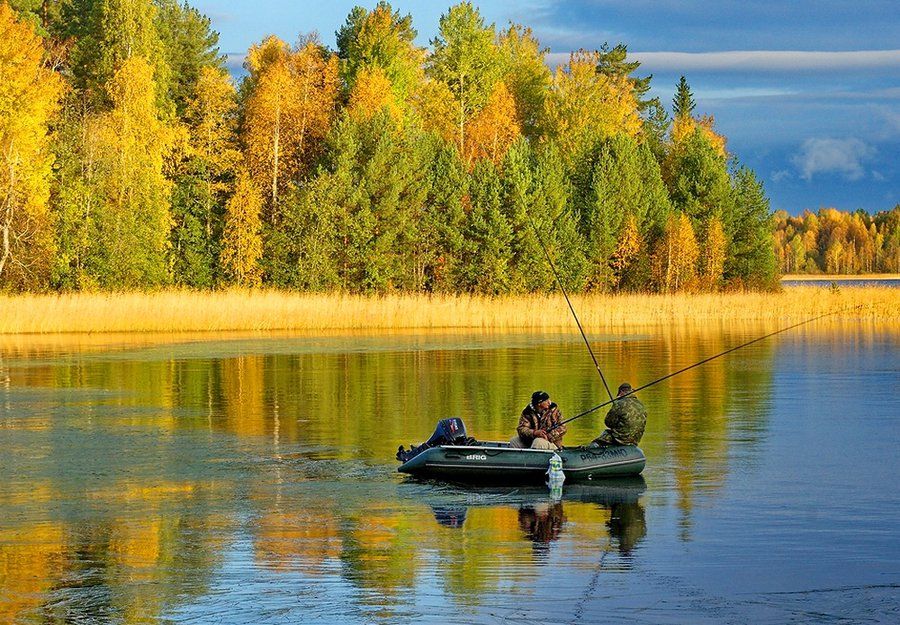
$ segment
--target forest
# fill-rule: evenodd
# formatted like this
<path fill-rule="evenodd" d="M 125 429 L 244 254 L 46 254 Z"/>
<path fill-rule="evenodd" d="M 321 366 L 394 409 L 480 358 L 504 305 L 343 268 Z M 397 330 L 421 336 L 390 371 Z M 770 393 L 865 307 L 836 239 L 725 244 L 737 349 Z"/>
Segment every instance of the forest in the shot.
<path fill-rule="evenodd" d="M 781 210 L 775 213 L 775 233 L 776 253 L 781 272 L 791 274 L 843 274 L 900 273 L 900 203 L 889 211 L 882 211 L 872 215 L 862 210 L 851 213 L 842 212 L 832 208 L 820 209 L 816 214 L 808 210 L 796 218 Z"/>
<path fill-rule="evenodd" d="M 622 43 L 573 52 L 567 63 L 551 70 L 540 42 L 526 25 L 487 25 L 476 6 L 465 1 L 446 10 L 428 50 L 418 45 L 412 19 L 381 1 L 371 9 L 355 7 L 336 32 L 336 49 L 327 48 L 316 33 L 302 35 L 292 44 L 271 36 L 251 46 L 246 55 L 240 81 L 228 72 L 209 18 L 178 0 L 0 0 L 0 289 L 9 292 L 143 290 L 169 286 L 202 289 L 261 286 L 310 292 L 507 294 L 547 291 L 555 287 L 554 267 L 567 289 L 580 292 L 652 291 L 663 292 L 772 287 L 780 270 L 897 268 L 897 209 L 879 226 L 856 215 L 841 229 L 856 242 L 857 218 L 882 255 L 857 243 L 843 244 L 839 253 L 823 238 L 833 216 L 774 219 L 761 181 L 730 152 L 712 117 L 697 115 L 690 85 L 682 76 L 669 114 Z"/>

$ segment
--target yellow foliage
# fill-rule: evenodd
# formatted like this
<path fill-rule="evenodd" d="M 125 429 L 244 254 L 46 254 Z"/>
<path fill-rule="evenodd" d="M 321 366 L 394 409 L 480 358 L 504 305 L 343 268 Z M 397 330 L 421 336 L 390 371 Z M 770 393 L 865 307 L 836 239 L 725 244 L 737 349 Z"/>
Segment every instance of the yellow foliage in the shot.
<path fill-rule="evenodd" d="M 610 263 L 613 270 L 613 286 L 619 286 L 625 274 L 632 263 L 638 256 L 643 246 L 642 239 L 635 219 L 633 215 L 629 215 L 626 221 L 617 243 L 616 249 Z"/>
<path fill-rule="evenodd" d="M 700 249 L 699 264 L 699 275 L 701 288 L 712 290 L 718 288 L 722 281 L 728 243 L 721 220 L 712 216 L 705 226 L 702 239 L 703 243 Z"/>
<path fill-rule="evenodd" d="M 688 115 L 682 115 L 676 117 L 672 125 L 671 136 L 672 143 L 677 147 L 685 142 L 695 131 L 699 129 L 703 135 L 718 154 L 723 157 L 727 157 L 726 144 L 726 138 L 714 131 L 714 116 L 702 116 L 698 120 Z"/>
<path fill-rule="evenodd" d="M 273 65 L 277 63 L 285 61 L 289 58 L 291 53 L 290 46 L 285 42 L 274 36 L 269 36 L 260 43 L 252 45 L 248 51 L 245 61 L 245 67 L 250 73 L 252 78 L 256 78 Z"/>
<path fill-rule="evenodd" d="M 466 144 L 465 161 L 470 164 L 481 158 L 487 158 L 496 164 L 502 160 L 509 148 L 521 135 L 521 129 L 517 116 L 516 104 L 504 82 L 498 82 L 485 107 L 470 120 L 465 135 Z"/>
<path fill-rule="evenodd" d="M 547 103 L 547 116 L 549 125 L 564 151 L 571 153 L 575 147 L 586 135 L 609 136 L 620 134 L 636 138 L 643 127 L 638 108 L 638 103 L 628 76 L 611 76 L 596 72 L 600 61 L 598 52 L 587 52 L 582 50 L 572 54 L 568 65 L 557 67 L 552 83 L 551 90 Z"/>
<path fill-rule="evenodd" d="M 333 120 L 338 92 L 338 64 L 336 55 L 328 55 L 314 43 L 310 42 L 296 52 L 288 51 L 284 44 L 275 38 L 269 38 L 258 47 L 252 48 L 248 58 L 253 87 L 247 102 L 244 135 L 249 169 L 257 181 L 267 181 L 275 220 L 279 191 L 308 167 L 317 154 Z"/>
<path fill-rule="evenodd" d="M 399 119 L 403 115 L 392 90 L 392 85 L 382 69 L 377 66 L 363 68 L 357 73 L 356 80 L 350 94 L 348 106 L 348 111 L 351 116 L 358 119 L 369 119 L 378 112 L 385 110 L 395 119 Z"/>
<path fill-rule="evenodd" d="M 699 248 L 693 228 L 688 217 L 682 213 L 675 213 L 670 216 L 666 224 L 664 234 L 658 243 L 651 259 L 651 268 L 656 284 L 665 292 L 677 291 L 693 287 L 697 262 L 699 255 Z"/>
<path fill-rule="evenodd" d="M 22 287 L 46 281 L 54 248 L 51 216 L 47 207 L 53 158 L 48 149 L 49 122 L 58 109 L 63 83 L 60 76 L 44 65 L 45 49 L 42 40 L 29 24 L 18 21 L 15 12 L 5 3 L 0 3 L 0 281 Z"/>
<path fill-rule="evenodd" d="M 174 138 L 173 130 L 160 120 L 156 97 L 156 86 L 153 76 L 154 70 L 144 57 L 135 56 L 125 60 L 106 87 L 113 105 L 111 110 L 98 118 L 96 126 L 98 154 L 101 170 L 101 191 L 105 205 L 100 216 L 105 220 L 102 235 L 116 284 L 130 286 L 137 283 L 158 283 L 164 281 L 165 267 L 163 257 L 168 246 L 172 222 L 169 207 L 171 183 L 166 178 L 163 171 L 165 157 L 169 154 Z"/>
<path fill-rule="evenodd" d="M 413 110 L 419 119 L 424 130 L 428 132 L 434 132 L 448 141 L 458 142 L 458 128 L 454 119 L 455 112 L 458 108 L 455 97 L 445 82 L 436 80 L 425 81 L 413 97 L 411 102 Z"/>
<path fill-rule="evenodd" d="M 252 179 L 246 172 L 242 172 L 237 181 L 235 192 L 227 204 L 220 261 L 223 267 L 236 285 L 253 287 L 259 285 L 261 277 L 258 261 L 262 254 L 261 224 L 260 215 L 262 207 L 262 197 Z"/>

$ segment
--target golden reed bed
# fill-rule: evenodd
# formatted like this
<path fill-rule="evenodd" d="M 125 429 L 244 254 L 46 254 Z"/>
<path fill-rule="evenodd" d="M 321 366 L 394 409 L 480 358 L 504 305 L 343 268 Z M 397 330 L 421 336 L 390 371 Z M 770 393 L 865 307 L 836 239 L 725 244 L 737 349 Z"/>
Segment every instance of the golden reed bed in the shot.
<path fill-rule="evenodd" d="M 571 327 L 573 322 L 565 302 L 559 294 L 498 297 L 401 295 L 370 297 L 341 294 L 304 294 L 275 291 L 234 290 L 215 292 L 167 291 L 151 293 L 121 293 L 0 296 L 0 334 L 93 333 L 180 333 L 254 331 L 399 330 L 422 329 L 549 330 Z M 786 325 L 833 311 L 843 311 L 822 322 L 859 321 L 900 328 L 900 288 L 841 288 L 791 287 L 779 293 L 680 294 L 672 295 L 629 294 L 573 296 L 572 301 L 584 326 L 592 331 L 676 324 L 704 325 L 729 322 L 767 322 Z"/>

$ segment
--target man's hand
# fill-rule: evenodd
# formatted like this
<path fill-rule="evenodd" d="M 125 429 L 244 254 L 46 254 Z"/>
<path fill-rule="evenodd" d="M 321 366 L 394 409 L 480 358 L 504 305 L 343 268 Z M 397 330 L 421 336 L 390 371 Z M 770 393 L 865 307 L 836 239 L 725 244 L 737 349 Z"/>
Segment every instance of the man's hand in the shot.
<path fill-rule="evenodd" d="M 546 431 L 541 429 L 542 430 L 534 430 L 533 433 L 533 437 L 536 438 L 541 438 L 547 440 L 547 435 Z"/>

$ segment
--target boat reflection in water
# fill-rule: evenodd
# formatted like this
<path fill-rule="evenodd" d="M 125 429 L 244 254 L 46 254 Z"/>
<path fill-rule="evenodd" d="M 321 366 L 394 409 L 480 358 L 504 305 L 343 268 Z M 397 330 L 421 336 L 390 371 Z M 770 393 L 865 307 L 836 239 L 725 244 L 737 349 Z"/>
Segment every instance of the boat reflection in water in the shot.
<path fill-rule="evenodd" d="M 472 509 L 503 508 L 516 510 L 520 536 L 532 542 L 532 551 L 539 562 L 550 553 L 551 545 L 567 533 L 578 533 L 591 526 L 595 529 L 598 514 L 604 519 L 610 541 L 609 548 L 616 550 L 623 556 L 629 556 L 646 534 L 645 510 L 640 498 L 647 488 L 643 476 L 632 476 L 587 483 L 564 485 L 560 498 L 545 487 L 535 486 L 513 488 L 500 487 L 441 486 L 423 494 L 417 482 L 411 481 L 400 486 L 401 494 L 426 503 L 431 509 L 437 524 L 465 532 L 467 516 Z M 598 537 L 593 531 L 585 539 L 594 543 Z M 589 516 L 592 523 L 584 523 Z"/>

